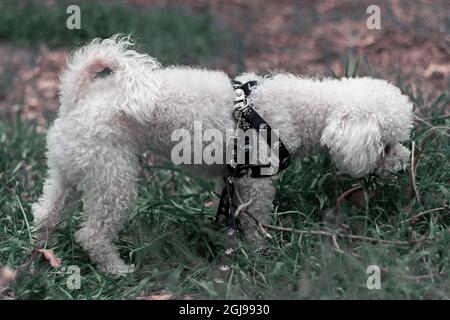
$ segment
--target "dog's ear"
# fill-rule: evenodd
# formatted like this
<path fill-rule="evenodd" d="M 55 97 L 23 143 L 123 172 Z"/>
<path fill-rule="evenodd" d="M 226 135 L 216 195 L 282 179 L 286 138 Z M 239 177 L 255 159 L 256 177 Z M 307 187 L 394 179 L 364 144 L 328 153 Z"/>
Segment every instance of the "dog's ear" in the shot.
<path fill-rule="evenodd" d="M 330 152 L 334 159 L 339 170 L 354 177 L 360 177 L 370 172 L 374 169 L 383 149 L 381 141 L 381 132 L 380 127 L 376 119 L 366 118 L 357 119 L 346 117 L 329 119 L 326 127 L 322 133 L 321 139 L 321 143 L 329 148 Z"/>

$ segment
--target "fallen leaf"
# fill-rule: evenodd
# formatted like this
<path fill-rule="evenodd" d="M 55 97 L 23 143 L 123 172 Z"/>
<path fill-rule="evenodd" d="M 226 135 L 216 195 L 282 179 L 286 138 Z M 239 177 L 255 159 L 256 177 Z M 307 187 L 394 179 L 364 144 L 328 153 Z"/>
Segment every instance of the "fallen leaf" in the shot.
<path fill-rule="evenodd" d="M 447 76 L 447 74 L 450 74 L 450 65 L 446 64 L 441 64 L 431 63 L 426 70 L 423 71 L 423 76 L 427 78 L 431 77 L 434 73 L 441 74 L 444 76 Z"/>
<path fill-rule="evenodd" d="M 168 300 L 172 298 L 172 295 L 170 294 L 155 294 L 153 295 L 141 297 L 137 298 L 140 300 Z"/>
<path fill-rule="evenodd" d="M 156 295 L 152 295 L 149 300 L 169 300 L 172 296 L 173 295 L 167 294 L 158 294 Z"/>
<path fill-rule="evenodd" d="M 213 207 L 215 203 L 212 199 L 209 199 L 204 202 L 205 207 Z"/>
<path fill-rule="evenodd" d="M 365 194 L 363 190 L 359 190 L 349 195 L 348 200 L 352 205 L 359 209 L 363 208 L 365 204 Z M 376 196 L 376 192 L 372 190 L 369 190 L 368 194 L 368 198 L 371 199 L 375 196 Z"/>
<path fill-rule="evenodd" d="M 148 295 L 149 296 L 143 295 L 136 298 L 139 300 L 168 300 L 173 298 L 174 297 L 172 293 L 170 291 L 166 290 L 162 290 L 161 292 L 156 293 Z"/>
<path fill-rule="evenodd" d="M 0 268 L 0 289 L 5 287 L 14 281 L 17 275 L 17 271 L 9 268 L 7 267 L 2 267 L 4 268 Z"/>
<path fill-rule="evenodd" d="M 38 249 L 38 252 L 42 253 L 47 260 L 49 261 L 51 266 L 55 268 L 60 266 L 61 264 L 61 259 L 55 256 L 55 255 L 52 249 Z"/>

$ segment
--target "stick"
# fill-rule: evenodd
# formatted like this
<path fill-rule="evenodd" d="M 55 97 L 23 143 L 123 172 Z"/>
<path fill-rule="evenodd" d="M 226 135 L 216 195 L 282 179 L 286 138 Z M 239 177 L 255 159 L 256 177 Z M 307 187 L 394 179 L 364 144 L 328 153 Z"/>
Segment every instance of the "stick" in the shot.
<path fill-rule="evenodd" d="M 433 129 L 441 129 L 448 130 L 449 128 L 450 127 L 440 126 L 434 126 L 430 123 L 421 118 L 416 115 L 412 115 L 416 118 L 416 120 L 423 123 L 427 125 Z M 439 132 L 448 137 L 450 137 L 450 134 L 445 133 L 447 132 L 440 131 Z"/>
<path fill-rule="evenodd" d="M 385 244 L 410 245 L 420 243 L 431 239 L 427 238 L 422 240 L 400 241 L 379 239 L 363 236 L 348 234 L 337 234 L 325 231 L 317 230 L 302 230 L 298 229 L 275 226 L 260 223 L 259 220 L 247 211 L 243 211 L 248 215 L 254 220 L 257 224 L 266 229 L 278 231 L 295 233 L 300 234 L 305 234 L 325 236 L 333 238 L 334 237 L 344 238 L 363 241 L 373 242 Z"/>
<path fill-rule="evenodd" d="M 419 149 L 419 151 L 416 158 L 415 153 L 415 141 L 412 142 L 411 161 L 411 185 L 413 190 L 416 196 L 418 202 L 422 205 L 416 183 L 416 170 L 418 159 L 421 153 Z M 411 201 L 412 199 L 412 193 L 410 199 Z M 410 207 L 412 206 L 410 201 Z"/>
<path fill-rule="evenodd" d="M 354 187 L 350 189 L 349 189 L 343 193 L 337 198 L 336 202 L 336 206 L 339 207 L 341 203 L 346 197 L 355 192 L 363 189 L 362 185 Z"/>
<path fill-rule="evenodd" d="M 332 241 L 333 245 L 336 249 L 338 253 L 344 253 L 344 252 L 340 247 L 337 241 L 337 239 L 336 235 L 333 235 L 332 237 Z"/>
<path fill-rule="evenodd" d="M 411 210 L 412 206 L 412 196 L 414 191 L 419 202 L 421 204 L 418 191 L 416 185 L 416 170 L 418 162 L 420 156 L 423 152 L 427 141 L 431 135 L 436 129 L 440 133 L 450 137 L 447 133 L 439 130 L 441 129 L 450 130 L 450 127 L 442 126 L 434 126 L 430 125 L 432 127 L 424 135 L 418 148 L 417 154 L 415 156 L 415 140 L 412 144 L 411 161 L 411 168 L 410 183 L 408 189 L 409 202 L 408 206 Z"/>
<path fill-rule="evenodd" d="M 448 114 L 444 115 L 435 117 L 419 118 L 417 115 L 417 118 L 414 120 L 417 121 L 421 122 L 421 120 L 425 121 L 436 120 L 440 120 L 450 118 L 450 114 Z M 417 119 L 418 118 L 420 119 Z"/>
<path fill-rule="evenodd" d="M 236 210 L 234 214 L 235 218 L 237 218 L 241 212 L 242 211 L 244 210 L 252 203 L 253 199 L 250 199 L 249 201 L 245 203 L 241 203 Z"/>
<path fill-rule="evenodd" d="M 413 220 L 417 219 L 417 218 L 426 214 L 438 211 L 446 210 L 450 210 L 450 206 L 445 205 L 442 207 L 440 207 L 428 210 L 420 213 L 414 216 L 404 220 L 399 223 L 402 224 L 410 221 Z"/>
<path fill-rule="evenodd" d="M 335 234 L 330 232 L 318 230 L 304 230 L 274 226 L 265 224 L 261 224 L 264 228 L 278 231 L 295 233 L 300 234 L 305 234 L 326 236 L 331 237 L 335 236 L 340 238 L 344 238 L 363 241 L 380 243 L 381 244 L 388 244 L 407 245 L 411 245 L 423 242 L 431 239 L 428 238 L 422 240 L 400 241 L 379 239 L 364 236 L 348 234 Z"/>

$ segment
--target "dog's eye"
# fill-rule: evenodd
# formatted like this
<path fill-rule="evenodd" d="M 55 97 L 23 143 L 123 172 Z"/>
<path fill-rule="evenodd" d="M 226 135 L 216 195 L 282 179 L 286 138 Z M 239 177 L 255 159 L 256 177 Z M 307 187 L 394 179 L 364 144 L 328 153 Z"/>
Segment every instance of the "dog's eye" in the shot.
<path fill-rule="evenodd" d="M 386 145 L 384 149 L 384 153 L 387 154 L 389 153 L 391 149 L 390 145 Z"/>

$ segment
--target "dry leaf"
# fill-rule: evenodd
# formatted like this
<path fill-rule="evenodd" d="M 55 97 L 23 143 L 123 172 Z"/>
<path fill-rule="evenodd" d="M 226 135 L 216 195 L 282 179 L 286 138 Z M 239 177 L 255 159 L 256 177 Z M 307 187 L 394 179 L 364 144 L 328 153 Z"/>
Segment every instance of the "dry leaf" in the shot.
<path fill-rule="evenodd" d="M 172 296 L 173 295 L 167 294 L 157 294 L 155 295 L 149 296 L 149 300 L 169 300 Z"/>
<path fill-rule="evenodd" d="M 348 196 L 348 201 L 354 206 L 359 209 L 363 208 L 365 204 L 365 194 L 363 190 L 359 190 L 355 192 Z M 368 198 L 371 199 L 375 196 L 376 196 L 376 192 L 372 190 L 369 190 L 368 194 Z"/>
<path fill-rule="evenodd" d="M 423 71 L 423 76 L 427 78 L 431 77 L 432 75 L 436 73 L 439 74 L 439 73 L 443 75 L 443 76 L 447 76 L 447 74 L 450 74 L 450 65 L 446 64 L 441 64 L 431 63 L 426 70 Z"/>
<path fill-rule="evenodd" d="M 204 202 L 205 207 L 212 207 L 216 204 L 215 203 L 212 199 L 209 199 Z"/>
<path fill-rule="evenodd" d="M 0 289 L 5 287 L 14 281 L 17 275 L 17 271 L 9 268 L 7 267 L 3 267 L 5 268 L 0 268 Z"/>
<path fill-rule="evenodd" d="M 155 294 L 153 295 L 142 297 L 137 298 L 140 300 L 168 300 L 172 298 L 172 295 L 170 294 Z"/>
<path fill-rule="evenodd" d="M 38 249 L 38 252 L 42 253 L 47 260 L 49 261 L 51 266 L 55 268 L 60 266 L 61 264 L 61 259 L 55 256 L 55 255 L 52 249 Z"/>
<path fill-rule="evenodd" d="M 152 294 L 148 296 L 141 296 L 136 299 L 140 300 L 168 300 L 173 298 L 173 294 L 168 291 L 164 290 L 158 293 Z"/>

